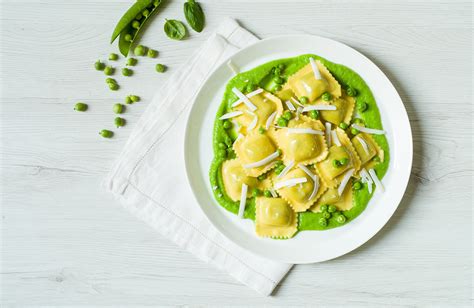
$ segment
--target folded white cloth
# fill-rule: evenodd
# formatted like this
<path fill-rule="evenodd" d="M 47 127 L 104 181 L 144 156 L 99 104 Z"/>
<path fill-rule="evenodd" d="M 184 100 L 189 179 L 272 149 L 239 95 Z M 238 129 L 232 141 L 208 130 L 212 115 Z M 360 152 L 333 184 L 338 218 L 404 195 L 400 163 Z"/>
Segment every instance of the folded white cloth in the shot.
<path fill-rule="evenodd" d="M 268 296 L 293 265 L 275 262 L 255 255 L 234 244 L 217 231 L 209 222 L 198 205 L 187 182 L 183 159 L 184 133 L 187 116 L 197 91 L 215 67 L 239 49 L 258 41 L 256 37 L 241 27 L 233 20 L 227 19 L 179 70 L 169 78 L 167 82 L 157 93 L 132 133 L 123 150 L 104 183 L 107 190 L 113 193 L 128 210 L 165 236 L 201 259 L 227 272 L 239 281 L 264 295 Z"/>

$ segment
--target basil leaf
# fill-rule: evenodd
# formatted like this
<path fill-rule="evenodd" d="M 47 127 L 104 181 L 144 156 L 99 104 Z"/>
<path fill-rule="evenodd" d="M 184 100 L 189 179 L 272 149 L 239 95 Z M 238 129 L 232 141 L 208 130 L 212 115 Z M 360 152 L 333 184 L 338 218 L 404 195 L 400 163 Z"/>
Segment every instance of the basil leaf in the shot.
<path fill-rule="evenodd" d="M 166 34 L 170 39 L 179 40 L 183 39 L 186 35 L 186 29 L 183 23 L 177 20 L 166 20 L 166 22 L 164 26 L 164 30 Z"/>
<path fill-rule="evenodd" d="M 195 2 L 195 0 L 188 0 L 188 1 L 184 3 L 184 14 L 187 22 L 191 27 L 193 29 L 197 32 L 201 32 L 203 30 L 205 21 L 205 17 L 202 9 L 199 3 Z"/>
<path fill-rule="evenodd" d="M 110 43 L 112 43 L 129 24 L 134 20 L 136 16 L 153 3 L 153 0 L 139 0 L 134 4 L 133 4 L 121 18 L 117 24 L 113 32 Z"/>

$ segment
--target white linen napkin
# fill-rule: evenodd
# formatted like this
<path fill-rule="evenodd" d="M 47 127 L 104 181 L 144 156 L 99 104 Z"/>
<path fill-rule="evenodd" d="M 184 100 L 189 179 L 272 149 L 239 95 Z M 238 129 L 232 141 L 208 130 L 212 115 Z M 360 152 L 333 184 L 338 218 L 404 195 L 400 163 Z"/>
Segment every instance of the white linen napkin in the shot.
<path fill-rule="evenodd" d="M 213 69 L 239 49 L 258 41 L 256 37 L 241 27 L 233 19 L 227 19 L 177 72 L 172 75 L 155 96 L 132 133 L 123 150 L 104 183 L 105 188 L 116 196 L 127 209 L 163 235 L 201 259 L 227 272 L 239 281 L 264 295 L 269 295 L 293 265 L 278 263 L 255 255 L 234 244 L 217 231 L 209 222 L 198 205 L 187 182 L 183 159 L 184 135 L 186 120 L 195 95 Z"/>

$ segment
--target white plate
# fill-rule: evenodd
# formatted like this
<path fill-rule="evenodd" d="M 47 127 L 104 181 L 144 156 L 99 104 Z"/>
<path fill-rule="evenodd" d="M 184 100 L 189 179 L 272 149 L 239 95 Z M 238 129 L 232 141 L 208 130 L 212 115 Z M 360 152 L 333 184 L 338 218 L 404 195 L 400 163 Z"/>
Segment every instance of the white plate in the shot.
<path fill-rule="evenodd" d="M 219 206 L 213 197 L 208 176 L 213 155 L 212 146 L 212 135 L 215 116 L 222 99 L 226 84 L 233 76 L 225 62 L 212 73 L 199 91 L 191 111 L 186 130 L 185 145 L 185 162 L 189 182 L 199 204 L 210 221 L 220 232 L 238 245 L 258 255 L 287 263 L 308 263 L 319 262 L 338 257 L 355 249 L 367 241 L 383 227 L 395 211 L 405 191 L 408 182 L 412 164 L 412 138 L 410 125 L 406 111 L 399 95 L 389 80 L 379 68 L 367 58 L 355 50 L 341 43 L 322 37 L 306 35 L 293 35 L 269 38 L 241 50 L 231 57 L 232 62 L 243 72 L 271 60 L 311 53 L 321 56 L 333 62 L 343 64 L 357 72 L 365 81 L 373 92 L 380 111 L 390 148 L 391 159 L 388 171 L 383 180 L 386 189 L 384 193 L 377 189 L 366 210 L 353 221 L 341 227 L 325 231 L 302 231 L 290 240 L 276 240 L 260 238 L 255 234 L 253 221 L 247 219 L 243 220 Z"/>

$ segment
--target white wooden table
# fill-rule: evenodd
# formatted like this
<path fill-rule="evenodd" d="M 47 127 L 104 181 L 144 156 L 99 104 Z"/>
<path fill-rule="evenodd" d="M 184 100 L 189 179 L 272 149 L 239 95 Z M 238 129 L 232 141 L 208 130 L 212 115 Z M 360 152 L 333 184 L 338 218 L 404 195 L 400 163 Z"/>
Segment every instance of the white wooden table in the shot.
<path fill-rule="evenodd" d="M 120 75 L 121 91 L 113 92 L 106 88 L 103 74 L 93 71 L 93 63 L 115 49 L 107 43 L 116 22 L 132 1 L 96 0 L 10 1 L 1 4 L 1 166 L 2 243 L 1 252 L 1 304 L 8 305 L 209 305 L 246 305 L 409 306 L 470 306 L 472 302 L 472 105 L 472 1 L 284 1 L 202 0 L 208 22 L 204 32 L 180 43 L 167 39 L 162 30 L 164 17 L 182 19 L 182 0 L 168 0 L 143 37 L 142 43 L 160 51 L 159 60 L 144 59 L 137 67 L 135 76 L 126 81 Z M 363 52 L 382 68 L 396 86 L 406 105 L 413 129 L 415 154 L 411 182 L 401 205 L 386 227 L 364 246 L 341 258 L 320 264 L 296 266 L 271 297 L 265 298 L 175 246 L 121 208 L 99 185 L 156 89 L 170 75 L 154 73 L 154 62 L 164 62 L 173 71 L 201 44 L 224 16 L 234 17 L 261 38 L 286 33 L 312 33 L 342 41 Z M 104 140 L 96 134 L 101 128 L 113 128 L 112 104 L 120 101 L 128 93 L 137 93 L 144 99 L 125 113 L 129 125 L 119 130 L 113 140 Z M 89 103 L 90 111 L 82 114 L 72 111 L 76 100 Z"/>

